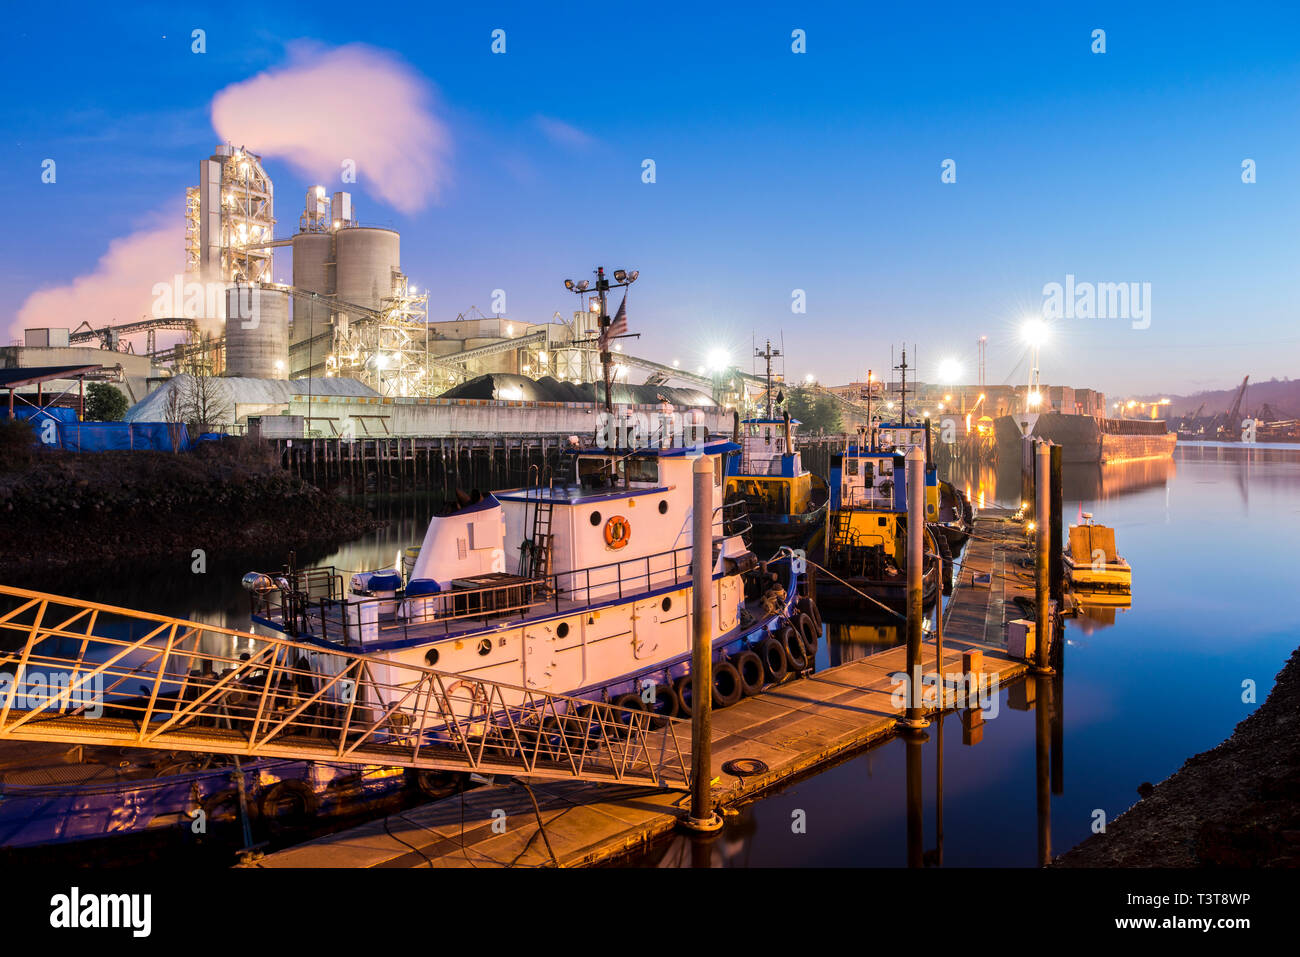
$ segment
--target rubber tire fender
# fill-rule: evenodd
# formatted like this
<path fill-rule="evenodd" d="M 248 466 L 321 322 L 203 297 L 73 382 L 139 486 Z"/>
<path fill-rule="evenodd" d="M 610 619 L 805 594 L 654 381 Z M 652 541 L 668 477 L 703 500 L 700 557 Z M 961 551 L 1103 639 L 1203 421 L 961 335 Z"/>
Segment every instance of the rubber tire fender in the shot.
<path fill-rule="evenodd" d="M 776 683 L 784 679 L 790 670 L 790 664 L 788 655 L 784 645 L 777 637 L 770 635 L 762 640 L 757 647 L 757 652 L 762 662 L 769 682 Z"/>
<path fill-rule="evenodd" d="M 656 716 L 651 719 L 651 727 L 658 729 L 667 725 L 669 719 L 679 717 L 681 704 L 676 691 L 672 684 L 656 684 L 655 691 L 655 705 L 646 709 L 652 712 Z"/>
<path fill-rule="evenodd" d="M 689 674 L 681 676 L 674 681 L 674 690 L 677 696 L 679 705 L 679 715 L 688 719 L 693 715 L 692 696 L 693 675 Z"/>
<path fill-rule="evenodd" d="M 639 694 L 631 691 L 615 698 L 610 704 L 616 709 L 625 709 L 629 711 L 645 713 L 647 710 Z M 631 716 L 614 710 L 610 716 L 621 725 L 623 725 L 624 733 L 630 732 L 630 722 L 635 719 Z"/>
<path fill-rule="evenodd" d="M 752 696 L 760 692 L 766 681 L 766 672 L 761 658 L 753 651 L 746 649 L 735 655 L 732 660 L 733 665 L 741 676 L 741 681 L 745 696 Z"/>
<path fill-rule="evenodd" d="M 801 612 L 808 615 L 812 620 L 819 635 L 822 630 L 824 623 L 820 611 L 815 602 L 810 597 L 804 596 L 799 598 L 796 604 L 796 608 Z"/>
<path fill-rule="evenodd" d="M 744 688 L 740 674 L 734 665 L 725 660 L 713 662 L 712 671 L 712 699 L 714 708 L 726 708 L 738 703 L 744 695 Z"/>
<path fill-rule="evenodd" d="M 273 833 L 283 833 L 296 830 L 308 825 L 319 809 L 320 801 L 314 789 L 304 781 L 295 779 L 288 779 L 277 782 L 265 791 L 259 801 L 259 812 L 262 819 Z M 292 811 L 287 815 L 282 811 L 277 814 L 276 805 L 285 798 L 298 802 L 300 810 Z"/>
<path fill-rule="evenodd" d="M 821 635 L 821 630 L 812 617 L 806 613 L 800 613 L 795 618 L 793 624 L 802 639 L 806 655 L 810 666 L 814 663 Z"/>
<path fill-rule="evenodd" d="M 805 670 L 808 665 L 807 654 L 802 637 L 793 625 L 787 623 L 778 631 L 778 639 L 784 645 L 791 670 L 797 673 Z"/>

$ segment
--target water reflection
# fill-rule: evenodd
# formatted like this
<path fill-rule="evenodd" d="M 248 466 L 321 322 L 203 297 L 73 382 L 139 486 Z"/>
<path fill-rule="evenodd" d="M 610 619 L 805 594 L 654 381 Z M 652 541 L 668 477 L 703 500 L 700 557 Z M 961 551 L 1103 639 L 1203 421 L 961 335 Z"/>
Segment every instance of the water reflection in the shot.
<path fill-rule="evenodd" d="M 1177 467 L 1173 458 L 1156 459 L 1101 465 L 1066 465 L 1063 470 L 1062 483 L 1063 497 L 1068 500 L 1103 501 L 1149 489 L 1166 487 L 1177 475 Z M 1021 473 L 1017 462 L 961 464 L 953 469 L 951 481 L 964 490 L 977 509 L 997 504 L 1013 507 L 1022 499 Z"/>

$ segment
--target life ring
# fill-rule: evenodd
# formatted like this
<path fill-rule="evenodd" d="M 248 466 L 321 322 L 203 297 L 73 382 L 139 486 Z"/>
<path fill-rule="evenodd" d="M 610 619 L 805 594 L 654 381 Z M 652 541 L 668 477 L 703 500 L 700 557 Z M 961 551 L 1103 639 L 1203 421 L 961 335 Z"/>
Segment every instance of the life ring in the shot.
<path fill-rule="evenodd" d="M 631 527 L 627 518 L 621 515 L 615 515 L 608 520 L 604 529 L 604 537 L 606 544 L 610 549 L 617 550 L 626 547 L 630 541 Z"/>

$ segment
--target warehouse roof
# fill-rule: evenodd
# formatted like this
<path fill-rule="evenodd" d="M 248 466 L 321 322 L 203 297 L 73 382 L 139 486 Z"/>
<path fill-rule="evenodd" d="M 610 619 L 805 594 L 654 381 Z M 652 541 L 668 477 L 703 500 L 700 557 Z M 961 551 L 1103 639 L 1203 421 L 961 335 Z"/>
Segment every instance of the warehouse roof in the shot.
<path fill-rule="evenodd" d="M 604 400 L 604 383 L 574 383 L 562 381 L 549 376 L 536 379 L 520 375 L 498 373 L 483 375 L 459 385 L 442 394 L 441 399 L 478 399 L 596 403 Z M 651 405 L 667 402 L 676 406 L 697 407 L 711 407 L 715 405 L 711 396 L 697 390 L 654 385 L 633 385 L 615 382 L 611 391 L 614 404 L 640 404 Z"/>
<path fill-rule="evenodd" d="M 240 377 L 213 377 L 208 380 L 214 389 L 217 406 L 229 406 L 228 412 L 233 421 L 237 405 L 264 405 L 287 404 L 293 397 L 311 395 L 373 398 L 379 396 L 378 392 L 358 380 L 338 377 L 318 377 L 287 380 Z M 192 388 L 193 376 L 179 375 L 171 378 L 127 411 L 126 421 L 168 421 L 168 407 L 172 394 L 179 391 L 182 397 Z"/>

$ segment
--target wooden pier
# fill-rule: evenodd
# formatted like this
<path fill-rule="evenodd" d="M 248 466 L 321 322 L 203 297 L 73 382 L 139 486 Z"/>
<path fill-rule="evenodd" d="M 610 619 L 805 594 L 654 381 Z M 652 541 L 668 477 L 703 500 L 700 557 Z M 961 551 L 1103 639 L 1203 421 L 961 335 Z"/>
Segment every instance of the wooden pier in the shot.
<path fill-rule="evenodd" d="M 653 790 L 562 782 L 499 782 L 268 855 L 252 864 L 259 867 L 426 867 L 585 866 L 615 859 L 674 829 L 690 796 Z M 902 646 L 779 685 L 713 715 L 713 792 L 716 805 L 725 806 L 743 802 L 896 733 L 901 707 L 894 695 L 906 666 L 906 649 Z M 1030 663 L 1006 655 L 1004 620 L 1021 617 L 1014 598 L 1033 596 L 1033 576 L 1018 564 L 1025 554 L 1023 526 L 1000 511 L 979 516 L 945 615 L 942 672 L 951 676 L 961 672 L 965 650 L 982 652 L 984 674 L 1003 687 L 1026 673 Z M 723 765 L 738 759 L 758 759 L 767 770 L 742 777 L 723 771 Z M 933 638 L 925 643 L 922 665 L 927 674 L 936 670 Z M 968 732 L 979 723 L 978 705 L 962 710 Z M 988 585 L 974 583 L 980 576 L 990 576 Z M 956 704 L 949 690 L 946 711 Z"/>
<path fill-rule="evenodd" d="M 355 492 L 403 493 L 418 490 L 448 493 L 458 488 L 489 490 L 523 486 L 553 472 L 568 435 L 532 434 L 465 435 L 444 437 L 383 436 L 280 438 L 264 439 L 288 471 L 319 486 L 344 486 Z"/>

